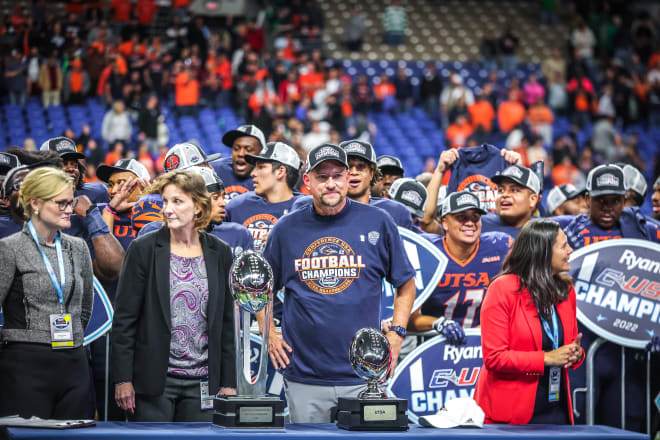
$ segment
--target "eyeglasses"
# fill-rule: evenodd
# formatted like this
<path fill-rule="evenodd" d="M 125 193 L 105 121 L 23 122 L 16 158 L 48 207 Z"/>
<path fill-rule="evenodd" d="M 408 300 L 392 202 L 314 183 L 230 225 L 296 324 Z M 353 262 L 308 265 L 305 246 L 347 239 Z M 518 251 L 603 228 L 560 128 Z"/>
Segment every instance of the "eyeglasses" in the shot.
<path fill-rule="evenodd" d="M 51 202 L 56 203 L 60 211 L 66 211 L 68 207 L 74 209 L 77 203 L 77 199 L 67 200 L 57 200 L 49 199 L 48 202 Z"/>

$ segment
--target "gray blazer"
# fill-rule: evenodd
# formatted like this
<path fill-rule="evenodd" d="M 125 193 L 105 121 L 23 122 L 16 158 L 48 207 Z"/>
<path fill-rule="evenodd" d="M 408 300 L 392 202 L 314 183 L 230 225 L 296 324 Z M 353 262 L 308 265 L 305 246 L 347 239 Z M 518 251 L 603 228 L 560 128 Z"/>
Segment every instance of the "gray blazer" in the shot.
<path fill-rule="evenodd" d="M 41 343 L 50 344 L 51 340 L 49 315 L 60 312 L 58 296 L 47 271 L 41 255 L 26 226 L 23 230 L 0 240 L 0 304 L 3 308 L 4 318 L 4 325 L 0 331 L 1 341 Z M 80 346 L 83 342 L 84 333 L 92 313 L 93 301 L 93 271 L 89 251 L 83 239 L 65 234 L 61 234 L 66 282 L 64 287 L 63 298 L 66 312 L 72 315 L 74 339 L 74 346 Z M 43 238 L 39 237 L 40 244 L 59 278 L 59 271 L 55 246 L 47 246 Z"/>

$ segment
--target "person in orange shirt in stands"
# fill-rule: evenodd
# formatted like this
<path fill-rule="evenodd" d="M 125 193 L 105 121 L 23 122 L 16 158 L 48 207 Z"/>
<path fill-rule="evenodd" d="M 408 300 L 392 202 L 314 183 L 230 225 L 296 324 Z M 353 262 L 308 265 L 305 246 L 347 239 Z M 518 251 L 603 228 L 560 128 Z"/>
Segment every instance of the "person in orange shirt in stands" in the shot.
<path fill-rule="evenodd" d="M 312 100 L 317 90 L 325 87 L 325 82 L 323 77 L 323 73 L 317 72 L 315 66 L 313 62 L 308 62 L 306 65 L 306 73 L 300 75 L 299 83 L 302 89 L 303 94 L 306 94 Z"/>
<path fill-rule="evenodd" d="M 114 13 L 113 19 L 115 23 L 124 23 L 129 21 L 131 17 L 132 5 L 131 0 L 112 0 L 110 6 Z"/>
<path fill-rule="evenodd" d="M 476 131 L 480 128 L 486 133 L 490 133 L 492 130 L 492 126 L 495 116 L 495 112 L 492 104 L 488 101 L 483 93 L 479 93 L 476 97 L 477 100 L 472 104 L 468 106 L 468 112 L 469 112 L 472 124 L 472 128 Z"/>
<path fill-rule="evenodd" d="M 199 101 L 200 94 L 199 91 L 199 83 L 194 74 L 190 60 L 186 60 L 183 67 L 183 71 L 176 76 L 175 83 L 175 103 L 181 116 L 192 116 L 196 115 L 196 107 Z"/>
<path fill-rule="evenodd" d="M 395 86 L 391 83 L 389 79 L 385 73 L 382 73 L 380 77 L 380 82 L 374 86 L 374 90 L 375 102 L 379 109 L 383 111 L 389 111 L 393 109 L 396 103 L 394 96 L 396 92 Z"/>
<path fill-rule="evenodd" d="M 461 114 L 457 116 L 455 121 L 448 128 L 446 132 L 447 141 L 451 148 L 461 148 L 465 146 L 467 142 L 467 140 L 473 132 L 473 128 L 468 121 L 466 115 Z"/>
<path fill-rule="evenodd" d="M 543 98 L 538 98 L 528 111 L 529 121 L 532 127 L 543 140 L 544 145 L 550 145 L 552 142 L 552 124 L 554 120 L 553 114 L 550 108 L 544 103 Z"/>
<path fill-rule="evenodd" d="M 115 164 L 118 161 L 123 158 L 124 154 L 124 146 L 121 141 L 117 141 L 111 146 L 110 150 L 106 156 L 104 162 L 104 164 L 111 166 Z"/>
<path fill-rule="evenodd" d="M 138 22 L 142 27 L 146 27 L 151 25 L 154 15 L 158 9 L 158 7 L 154 0 L 138 0 L 135 8 L 135 12 L 138 19 Z"/>
<path fill-rule="evenodd" d="M 509 94 L 508 100 L 500 104 L 498 108 L 498 119 L 500 130 L 504 133 L 508 133 L 512 130 L 524 120 L 526 114 L 526 110 L 521 102 L 515 99 L 515 94 L 512 90 Z"/>

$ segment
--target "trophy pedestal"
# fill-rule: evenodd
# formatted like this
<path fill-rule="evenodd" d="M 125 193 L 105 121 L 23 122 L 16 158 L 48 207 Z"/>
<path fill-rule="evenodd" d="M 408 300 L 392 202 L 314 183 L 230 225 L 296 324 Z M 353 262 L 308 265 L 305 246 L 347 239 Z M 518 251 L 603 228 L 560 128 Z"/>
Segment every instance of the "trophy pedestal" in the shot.
<path fill-rule="evenodd" d="M 284 403 L 280 398 L 267 396 L 259 397 L 233 396 L 214 399 L 214 407 L 213 424 L 219 426 L 226 428 L 284 428 Z"/>
<path fill-rule="evenodd" d="M 370 399 L 348 398 L 339 398 L 337 420 L 337 427 L 349 430 L 364 430 L 401 431 L 408 430 L 407 404 L 407 400 L 403 399 Z"/>

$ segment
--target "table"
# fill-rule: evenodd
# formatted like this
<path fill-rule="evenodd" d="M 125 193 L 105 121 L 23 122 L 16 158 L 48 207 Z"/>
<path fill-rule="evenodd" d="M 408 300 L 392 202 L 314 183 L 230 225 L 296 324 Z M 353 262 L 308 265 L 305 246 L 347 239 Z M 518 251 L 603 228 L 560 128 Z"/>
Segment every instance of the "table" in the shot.
<path fill-rule="evenodd" d="M 531 440 L 624 440 L 649 440 L 646 435 L 605 426 L 588 426 L 584 425 L 570 426 L 540 425 L 485 425 L 483 429 L 440 429 L 424 428 L 412 423 L 408 432 L 361 432 L 341 430 L 333 424 L 287 424 L 285 430 L 228 430 L 205 423 L 152 423 L 98 422 L 96 427 L 67 430 L 57 430 L 26 428 L 7 428 L 8 439 L 72 439 L 113 440 L 118 439 L 145 440 L 152 439 L 185 440 L 219 438 L 235 440 L 258 440 L 266 438 L 276 440 L 297 439 L 295 440 L 309 439 L 320 440 L 341 438 L 345 440 L 359 438 L 375 440 L 388 439 L 436 439 L 441 436 L 442 440 L 502 439 Z"/>

